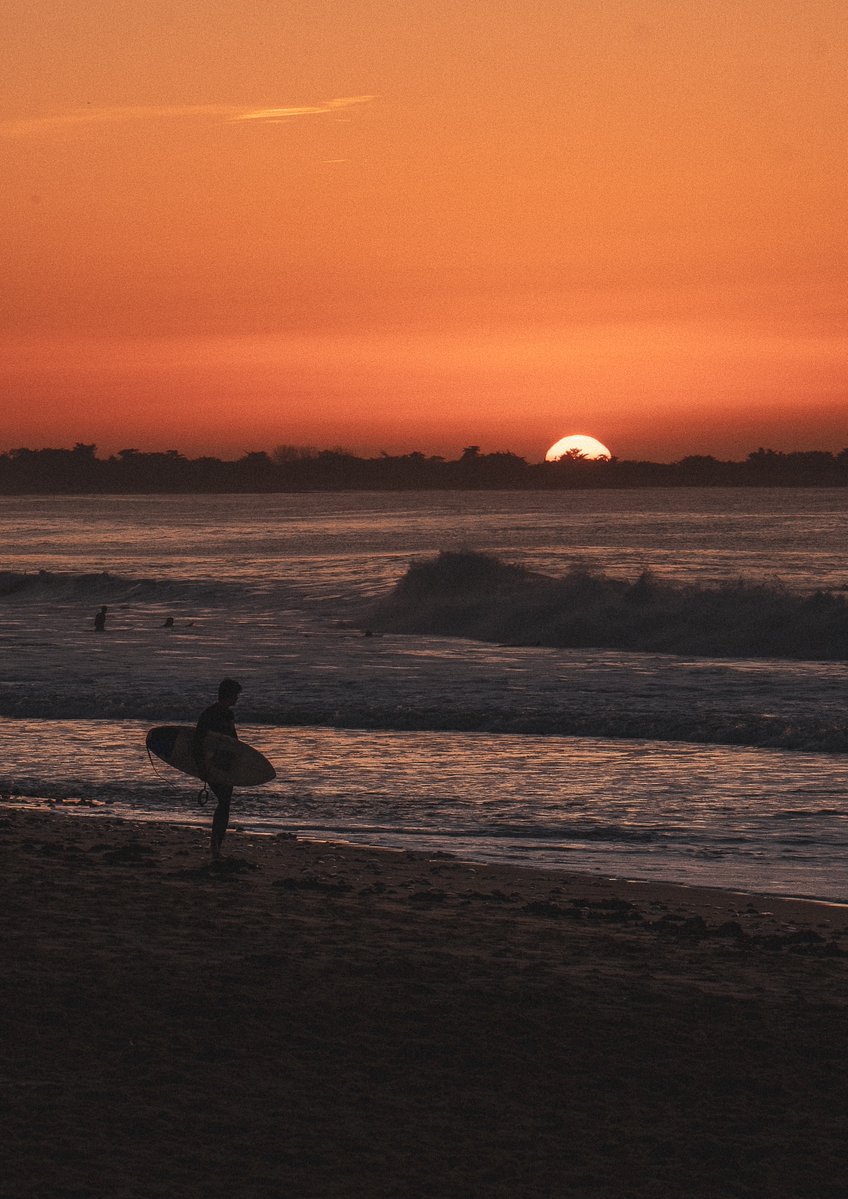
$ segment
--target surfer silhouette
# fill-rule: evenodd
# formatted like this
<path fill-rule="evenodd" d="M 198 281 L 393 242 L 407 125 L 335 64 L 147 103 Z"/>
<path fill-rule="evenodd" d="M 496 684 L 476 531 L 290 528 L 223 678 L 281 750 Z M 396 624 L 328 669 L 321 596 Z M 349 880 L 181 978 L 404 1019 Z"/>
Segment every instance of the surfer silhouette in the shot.
<path fill-rule="evenodd" d="M 103 605 L 95 615 L 94 620 L 94 631 L 101 632 L 105 630 L 106 622 L 107 606 Z"/>
<path fill-rule="evenodd" d="M 199 717 L 193 739 L 192 754 L 204 777 L 204 755 L 203 744 L 207 733 L 216 732 L 238 739 L 233 712 L 233 707 L 237 701 L 242 688 L 238 682 L 226 677 L 219 685 L 217 701 L 205 709 Z M 213 816 L 211 839 L 211 851 L 213 860 L 220 860 L 222 845 L 229 821 L 231 800 L 233 791 L 233 786 L 213 782 L 210 787 L 218 801 Z"/>

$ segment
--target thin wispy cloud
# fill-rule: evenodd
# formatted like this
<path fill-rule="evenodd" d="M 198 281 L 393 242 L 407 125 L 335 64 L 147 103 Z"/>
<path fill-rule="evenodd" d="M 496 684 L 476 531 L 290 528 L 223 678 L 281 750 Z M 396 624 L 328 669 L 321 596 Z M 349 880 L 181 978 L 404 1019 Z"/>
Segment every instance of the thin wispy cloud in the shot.
<path fill-rule="evenodd" d="M 253 111 L 244 111 L 231 117 L 231 121 L 254 121 L 274 123 L 287 120 L 294 117 L 332 113 L 340 110 L 374 101 L 378 97 L 371 95 L 333 99 L 314 106 L 298 106 L 275 108 L 266 108 Z"/>
<path fill-rule="evenodd" d="M 331 114 L 342 110 L 374 101 L 377 96 L 363 95 L 332 99 L 311 105 L 294 105 L 258 108 L 230 105 L 111 106 L 107 107 L 89 106 L 41 116 L 0 121 L 0 136 L 10 139 L 44 136 L 76 127 L 174 119 L 196 119 L 217 120 L 227 123 L 247 122 L 277 124 L 301 117 Z"/>

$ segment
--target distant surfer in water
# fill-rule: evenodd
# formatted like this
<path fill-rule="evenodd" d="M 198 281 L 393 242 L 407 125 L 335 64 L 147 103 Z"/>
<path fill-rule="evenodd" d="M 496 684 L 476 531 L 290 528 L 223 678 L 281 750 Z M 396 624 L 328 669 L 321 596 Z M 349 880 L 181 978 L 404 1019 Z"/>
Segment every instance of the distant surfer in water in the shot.
<path fill-rule="evenodd" d="M 217 701 L 202 711 L 197 723 L 192 750 L 194 758 L 202 772 L 204 761 L 203 745 L 206 733 L 217 732 L 238 739 L 232 710 L 242 689 L 241 685 L 233 679 L 226 678 L 219 684 Z M 222 844 L 228 825 L 233 787 L 217 783 L 210 786 L 218 801 L 213 817 L 211 840 L 211 849 L 213 860 L 220 860 Z"/>
<path fill-rule="evenodd" d="M 107 606 L 103 605 L 95 615 L 94 620 L 94 627 L 95 631 L 100 632 L 105 631 L 106 622 Z"/>

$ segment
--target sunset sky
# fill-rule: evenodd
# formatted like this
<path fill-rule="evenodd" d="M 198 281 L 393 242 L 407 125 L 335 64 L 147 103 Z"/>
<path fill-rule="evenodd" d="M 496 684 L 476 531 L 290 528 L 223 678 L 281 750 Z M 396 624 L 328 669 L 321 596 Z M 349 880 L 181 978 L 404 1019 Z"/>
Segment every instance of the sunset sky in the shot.
<path fill-rule="evenodd" d="M 551 443 L 572 432 L 596 436 L 619 457 L 670 460 L 694 452 L 737 458 L 757 447 L 839 450 L 848 444 L 848 9 L 842 0 L 509 0 L 472 5 L 435 0 L 13 0 L 0 10 L 0 110 L 2 288 L 0 448 L 97 442 L 101 454 L 129 447 L 235 455 L 284 443 L 454 455 L 471 443 L 540 460 Z"/>

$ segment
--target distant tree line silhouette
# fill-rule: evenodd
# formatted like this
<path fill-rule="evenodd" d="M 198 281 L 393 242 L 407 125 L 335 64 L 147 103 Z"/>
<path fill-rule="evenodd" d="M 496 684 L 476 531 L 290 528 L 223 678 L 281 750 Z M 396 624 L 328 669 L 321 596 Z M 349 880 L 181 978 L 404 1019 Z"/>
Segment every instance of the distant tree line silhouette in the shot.
<path fill-rule="evenodd" d="M 0 455 L 0 494 L 109 494 L 294 492 L 364 490 L 516 489 L 523 490 L 712 486 L 834 487 L 848 485 L 848 450 L 783 452 L 759 448 L 741 461 L 723 461 L 708 455 L 689 455 L 674 463 L 612 459 L 591 460 L 575 452 L 557 462 L 530 463 L 508 450 L 484 454 L 477 445 L 467 446 L 456 460 L 415 452 L 364 459 L 341 448 L 325 449 L 281 444 L 271 453 L 254 450 L 233 461 L 209 457 L 188 458 L 178 451 L 148 452 L 127 448 L 108 458 L 97 458 L 95 444 L 78 443 L 71 449 L 12 449 Z"/>

